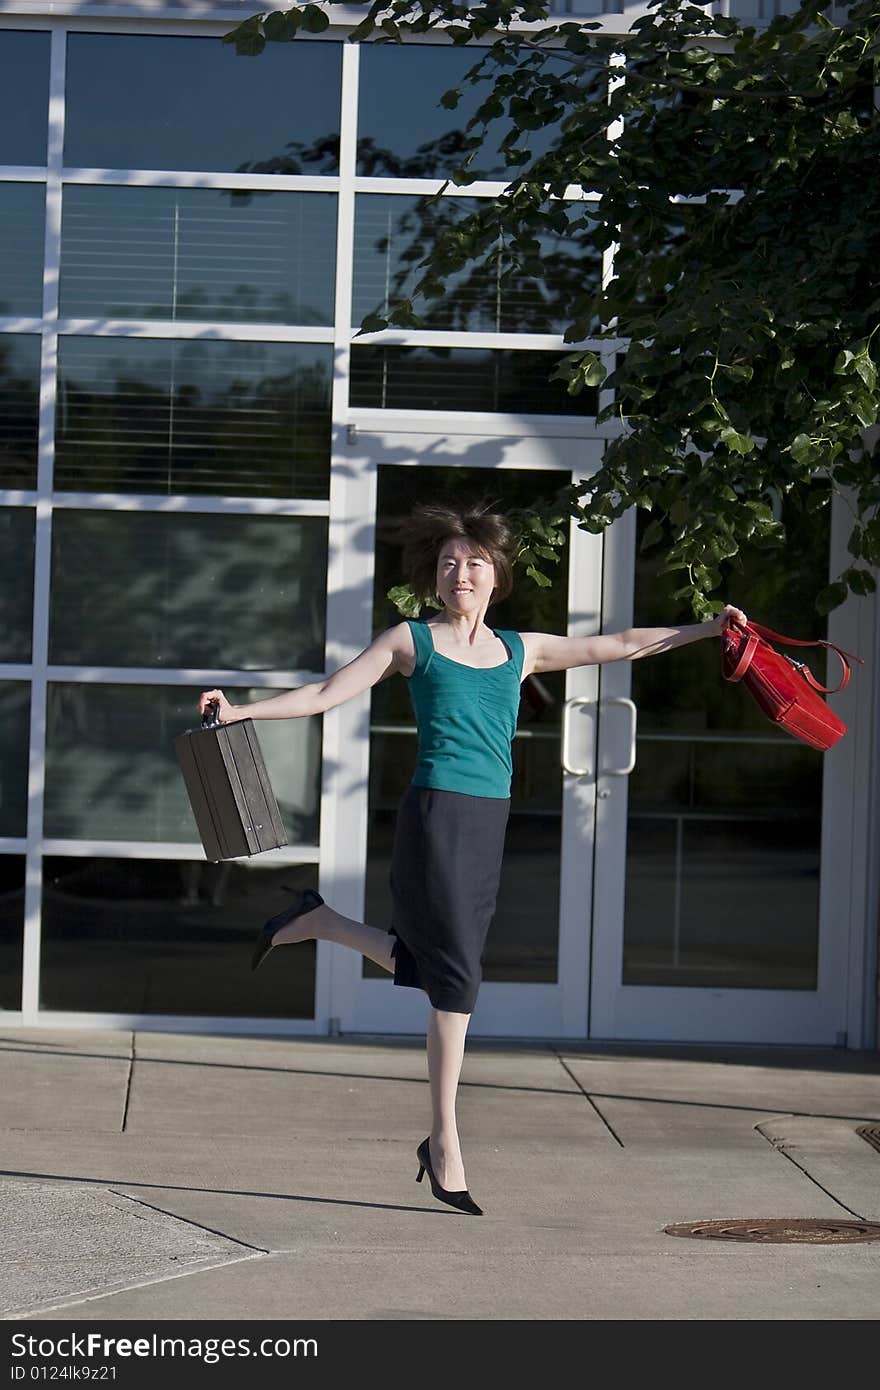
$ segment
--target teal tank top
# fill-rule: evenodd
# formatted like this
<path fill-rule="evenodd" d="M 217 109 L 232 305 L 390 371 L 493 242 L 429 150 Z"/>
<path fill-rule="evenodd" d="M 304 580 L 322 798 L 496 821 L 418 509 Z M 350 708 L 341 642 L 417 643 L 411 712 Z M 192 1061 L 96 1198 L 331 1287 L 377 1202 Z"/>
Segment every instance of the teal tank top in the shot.
<path fill-rule="evenodd" d="M 507 663 L 487 669 L 476 669 L 436 653 L 431 632 L 423 622 L 409 621 L 415 646 L 416 664 L 408 684 L 418 731 L 418 760 L 413 785 L 497 799 L 509 798 L 512 773 L 512 744 L 519 706 L 524 650 L 520 634 L 511 630 L 493 630 L 511 652 Z"/>

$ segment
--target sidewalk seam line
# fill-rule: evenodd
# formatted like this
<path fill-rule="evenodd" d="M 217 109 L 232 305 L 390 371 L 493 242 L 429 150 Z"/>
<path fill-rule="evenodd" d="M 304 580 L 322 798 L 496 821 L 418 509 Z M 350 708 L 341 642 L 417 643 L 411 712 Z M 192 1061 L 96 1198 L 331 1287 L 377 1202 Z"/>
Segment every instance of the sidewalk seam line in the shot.
<path fill-rule="evenodd" d="M 127 1075 L 121 1128 L 120 1133 L 126 1132 L 127 1122 L 133 1075 L 133 1071 L 135 1059 L 135 1034 L 133 1030 L 131 1035 L 128 1071 Z"/>
<path fill-rule="evenodd" d="M 119 1191 L 111 1187 L 107 1189 L 118 1196 L 187 1225 L 221 1238 L 230 1242 L 243 1249 L 264 1255 L 269 1254 L 270 1250 L 255 1246 L 231 1236 L 222 1231 L 190 1218 L 182 1216 L 124 1191 Z"/>
<path fill-rule="evenodd" d="M 124 1284 L 107 1289 L 70 1295 L 66 1300 L 48 1304 L 35 1304 L 24 1310 L 16 1310 L 2 1315 L 2 1320 L 9 1321 L 26 1319 L 31 1316 L 65 1308 L 72 1308 L 82 1304 L 131 1292 L 141 1289 L 225 1267 L 229 1265 L 265 1257 L 262 1252 L 235 1255 L 209 1263 L 205 1263 L 186 1270 L 177 1270 L 171 1273 Z"/>
<path fill-rule="evenodd" d="M 821 1183 L 789 1152 L 772 1138 L 763 1132 L 762 1123 L 770 1123 L 766 1121 L 757 1123 L 754 1127 L 771 1147 L 789 1161 L 802 1172 L 804 1176 L 844 1210 L 861 1222 L 867 1220 L 862 1214 L 851 1208 Z"/>
<path fill-rule="evenodd" d="M 623 1149 L 626 1146 L 613 1127 L 604 1115 L 592 1097 L 569 1067 L 564 1059 L 555 1048 L 552 1050 L 557 1060 L 567 1074 L 574 1082 L 580 1092 L 593 1108 L 602 1123 L 607 1129 L 617 1144 Z"/>

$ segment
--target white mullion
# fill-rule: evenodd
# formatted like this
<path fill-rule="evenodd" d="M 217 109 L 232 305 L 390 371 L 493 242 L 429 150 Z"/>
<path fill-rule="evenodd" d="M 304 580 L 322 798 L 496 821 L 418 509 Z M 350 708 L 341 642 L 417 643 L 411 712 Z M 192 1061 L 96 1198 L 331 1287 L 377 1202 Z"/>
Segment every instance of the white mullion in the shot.
<path fill-rule="evenodd" d="M 613 277 L 615 261 L 619 248 L 619 242 L 615 239 L 602 253 L 602 286 L 603 292 Z M 610 59 L 609 82 L 608 86 L 609 94 L 624 83 L 625 79 L 621 70 L 625 63 L 625 56 L 621 53 L 613 53 Z M 614 371 L 617 352 L 627 345 L 621 339 L 613 343 L 607 342 L 603 344 L 600 354 L 602 364 L 609 375 Z M 621 116 L 607 125 L 606 137 L 609 143 L 619 138 L 623 134 L 624 122 Z M 597 414 L 614 403 L 614 392 L 600 387 Z M 616 320 L 603 325 L 609 331 L 616 327 Z"/>
<path fill-rule="evenodd" d="M 398 409 L 393 412 L 393 424 L 389 423 L 390 413 L 379 408 L 357 407 L 350 410 L 350 431 L 372 433 L 404 432 L 408 434 L 473 435 L 504 437 L 566 438 L 591 439 L 604 435 L 604 428 L 597 426 L 593 415 L 574 415 L 494 414 L 486 412 L 451 411 L 446 415 L 432 411 Z"/>
<path fill-rule="evenodd" d="M 34 603 L 33 615 L 28 802 L 22 986 L 22 1012 L 25 1023 L 34 1022 L 39 1012 L 40 934 L 43 869 L 42 842 L 45 779 L 48 652 L 51 548 L 51 497 L 53 476 L 57 362 L 57 335 L 61 217 L 61 171 L 63 159 L 65 79 L 65 32 L 55 27 L 51 36 L 44 257 L 43 323 L 39 415 L 37 493 L 35 512 Z"/>
<path fill-rule="evenodd" d="M 58 332 L 65 335 L 87 335 L 91 337 L 115 336 L 132 338 L 187 339 L 222 341 L 232 340 L 266 342 L 316 343 L 333 343 L 333 327 L 328 327 L 250 323 L 220 323 L 216 321 L 144 320 L 80 319 L 66 318 L 58 320 Z"/>
<path fill-rule="evenodd" d="M 62 857 L 80 858 L 99 857 L 105 858 L 146 859 L 205 862 L 204 850 L 199 842 L 164 842 L 75 839 L 48 839 L 44 843 L 44 854 Z M 314 864 L 318 858 L 319 848 L 314 844 L 290 845 L 261 854 L 261 865 L 295 864 Z"/>
<path fill-rule="evenodd" d="M 36 505 L 37 495 L 34 491 L 9 489 L 0 491 L 3 506 L 32 508 Z"/>
<path fill-rule="evenodd" d="M 346 456 L 349 391 L 356 159 L 360 49 L 347 43 L 342 50 L 339 186 L 337 221 L 335 305 L 335 344 L 332 400 L 331 455 L 326 611 L 326 665 L 329 672 L 349 662 L 364 643 L 352 620 L 352 579 L 349 562 L 356 543 L 364 545 L 360 527 L 369 527 L 371 514 L 364 514 L 358 476 L 352 476 L 352 463 Z M 353 813 L 352 798 L 343 794 L 342 767 L 346 766 L 345 784 L 350 780 L 350 749 L 359 747 L 364 738 L 357 721 L 361 700 L 329 710 L 323 718 L 320 876 L 334 885 L 334 901 L 342 913 L 357 918 L 363 909 L 360 888 L 366 836 L 358 834 L 358 815 Z M 318 943 L 315 985 L 315 1018 L 318 1031 L 328 1031 L 330 1017 L 340 1015 L 340 982 L 344 998 L 345 952 L 327 943 Z M 363 788 L 353 799 L 358 805 L 364 797 Z"/>
<path fill-rule="evenodd" d="M 356 176 L 355 187 L 357 193 L 388 195 L 433 196 L 443 189 L 443 198 L 469 198 L 496 199 L 501 197 L 510 186 L 510 181 L 476 181 L 471 184 L 459 186 L 451 184 L 447 178 L 400 178 L 365 176 Z M 580 185 L 572 184 L 567 186 L 561 195 L 550 195 L 550 201 L 598 201 L 599 195 L 595 190 L 585 189 Z"/>
<path fill-rule="evenodd" d="M 53 510 L 63 509 L 113 511 L 163 512 L 177 514 L 215 513 L 313 518 L 323 518 L 329 516 L 329 501 L 322 499 L 288 499 L 265 497 L 250 498 L 233 496 L 90 493 L 66 492 L 55 496 Z"/>
<path fill-rule="evenodd" d="M 63 169 L 64 183 L 111 186 L 207 188 L 225 191 L 261 191 L 338 193 L 339 179 L 335 176 L 305 175 L 274 175 L 200 171 L 86 168 L 72 167 Z"/>
<path fill-rule="evenodd" d="M 445 330 L 388 329 L 369 334 L 364 340 L 368 345 L 425 346 L 448 348 L 531 350 L 570 352 L 586 348 L 598 351 L 616 351 L 623 344 L 623 340 L 610 340 L 603 338 L 588 338 L 575 343 L 564 341 L 562 335 L 494 332 L 469 332 Z M 352 335 L 358 332 L 358 327 L 352 326 Z"/>
<path fill-rule="evenodd" d="M 48 681 L 75 684 L 97 685 L 102 684 L 165 686 L 170 687 L 196 685 L 215 687 L 219 685 L 255 688 L 286 688 L 324 679 L 324 672 L 287 670 L 252 671 L 187 668 L 147 668 L 50 665 L 46 669 Z"/>
<path fill-rule="evenodd" d="M 42 318 L 26 317 L 0 316 L 0 332 L 12 332 L 38 334 L 42 327 Z"/>
<path fill-rule="evenodd" d="M 0 172 L 0 181 L 7 182 L 44 182 L 46 177 L 45 167 L 37 166 L 5 166 Z"/>

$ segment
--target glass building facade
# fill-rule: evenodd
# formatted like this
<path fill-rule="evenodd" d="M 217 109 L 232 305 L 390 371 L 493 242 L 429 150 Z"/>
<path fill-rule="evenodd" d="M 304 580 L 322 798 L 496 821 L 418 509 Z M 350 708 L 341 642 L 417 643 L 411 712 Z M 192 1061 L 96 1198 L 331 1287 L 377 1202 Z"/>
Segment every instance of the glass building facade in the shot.
<path fill-rule="evenodd" d="M 386 876 L 394 802 L 405 784 L 413 743 L 403 687 L 376 690 L 369 722 L 328 734 L 320 717 L 258 725 L 290 845 L 268 857 L 206 864 L 173 753 L 174 735 L 196 723 L 198 691 L 218 683 L 239 702 L 314 679 L 357 651 L 357 637 L 395 621 L 384 597 L 394 577 L 393 523 L 413 501 L 452 487 L 448 466 L 431 451 L 445 437 L 538 441 L 524 459 L 491 476 L 495 498 L 517 505 L 570 480 L 575 469 L 550 447 L 555 439 L 601 448 L 595 392 L 572 398 L 551 378 L 572 293 L 608 270 L 590 242 L 590 200 L 577 193 L 565 204 L 569 230 L 541 243 L 542 280 L 489 270 L 455 276 L 415 333 L 358 337 L 361 319 L 411 290 L 426 240 L 499 192 L 507 180 L 497 130 L 481 150 L 478 186 L 431 199 L 460 156 L 475 94 L 452 113 L 437 102 L 472 63 L 472 54 L 437 45 L 347 46 L 343 29 L 238 59 L 215 18 L 170 26 L 160 20 L 32 16 L 0 19 L 0 1006 L 11 1016 L 326 1031 L 341 1012 L 313 942 L 253 979 L 243 967 L 254 930 L 293 887 L 344 882 L 376 923 L 388 916 Z M 620 983 L 630 986 L 808 991 L 818 987 L 823 808 L 822 769 L 798 748 L 770 745 L 758 723 L 703 700 L 675 700 L 651 662 L 638 672 L 639 764 L 628 797 Z M 566 857 L 559 744 L 570 694 L 561 675 L 523 698 L 506 886 L 507 934 L 490 943 L 486 982 L 551 987 L 565 974 Z M 734 852 L 790 892 L 798 922 L 778 938 L 721 865 Z M 579 620 L 573 552 L 551 601 L 524 600 L 497 623 L 565 630 Z M 349 736 L 363 746 L 361 848 L 347 865 L 338 826 L 348 795 L 341 752 Z M 649 564 L 631 559 L 636 608 L 644 623 L 675 619 L 674 602 Z M 405 458 L 348 447 L 385 418 L 410 431 Z M 456 459 L 455 495 L 486 493 L 483 441 Z M 369 548 L 372 582 L 350 597 L 340 548 Z M 831 536 L 816 530 L 796 536 L 804 578 L 827 561 Z M 792 587 L 767 594 L 764 615 L 802 628 Z M 358 515 L 359 487 L 374 468 L 369 517 Z M 507 1034 L 532 1031 L 514 1000 Z M 691 689 L 709 690 L 708 667 L 693 666 Z"/>

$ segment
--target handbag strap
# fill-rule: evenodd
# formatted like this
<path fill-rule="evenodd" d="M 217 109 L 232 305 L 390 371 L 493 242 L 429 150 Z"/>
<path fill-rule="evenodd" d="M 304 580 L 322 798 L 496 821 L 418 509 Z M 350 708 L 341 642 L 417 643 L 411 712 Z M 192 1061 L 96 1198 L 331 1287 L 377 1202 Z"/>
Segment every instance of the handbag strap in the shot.
<path fill-rule="evenodd" d="M 841 662 L 842 672 L 839 684 L 834 687 L 824 687 L 813 675 L 809 667 L 804 663 L 787 658 L 795 668 L 799 670 L 809 685 L 817 691 L 824 694 L 835 693 L 846 688 L 851 675 L 850 660 L 863 664 L 862 659 L 828 641 L 817 639 L 813 640 L 795 639 L 780 634 L 756 622 L 749 621 L 745 629 L 732 621 L 728 624 L 735 629 L 747 632 L 747 639 L 733 672 L 728 680 L 740 680 L 750 665 L 760 639 L 785 645 L 823 647 L 834 652 Z"/>

